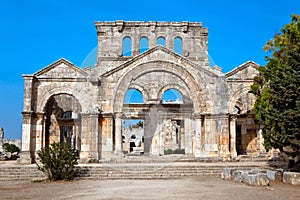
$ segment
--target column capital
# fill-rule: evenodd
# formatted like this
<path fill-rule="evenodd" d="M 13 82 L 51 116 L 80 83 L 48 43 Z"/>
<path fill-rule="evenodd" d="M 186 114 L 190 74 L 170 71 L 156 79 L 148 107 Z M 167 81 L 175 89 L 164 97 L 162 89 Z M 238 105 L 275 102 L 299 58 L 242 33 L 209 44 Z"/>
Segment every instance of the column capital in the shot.
<path fill-rule="evenodd" d="M 116 113 L 114 113 L 114 117 L 117 118 L 122 118 L 123 114 L 124 113 L 118 112 Z"/>
<path fill-rule="evenodd" d="M 101 113 L 101 117 L 106 118 L 113 118 L 114 114 L 113 116 L 113 113 L 103 112 L 105 113 Z"/>
<path fill-rule="evenodd" d="M 194 119 L 201 119 L 202 117 L 201 113 L 193 113 L 193 115 L 192 115 Z"/>
<path fill-rule="evenodd" d="M 230 120 L 236 120 L 237 118 L 237 114 L 230 114 L 229 117 L 230 115 Z"/>
<path fill-rule="evenodd" d="M 22 114 L 23 117 L 30 117 L 34 116 L 35 113 L 32 111 L 23 111 Z"/>

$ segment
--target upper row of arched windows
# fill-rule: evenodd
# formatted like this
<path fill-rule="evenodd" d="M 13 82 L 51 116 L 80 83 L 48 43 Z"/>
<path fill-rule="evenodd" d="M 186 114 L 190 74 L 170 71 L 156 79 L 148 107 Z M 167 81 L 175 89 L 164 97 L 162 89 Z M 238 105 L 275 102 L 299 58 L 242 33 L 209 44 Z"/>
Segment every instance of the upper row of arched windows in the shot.
<path fill-rule="evenodd" d="M 132 56 L 132 41 L 130 37 L 128 36 L 127 36 L 123 38 L 122 47 L 122 55 L 125 56 Z M 149 49 L 149 43 L 148 38 L 143 36 L 143 37 L 140 38 L 139 45 L 139 53 L 142 53 Z M 182 55 L 182 39 L 179 37 L 175 37 L 174 40 L 174 49 L 173 49 L 175 53 Z M 166 47 L 166 42 L 164 37 L 158 37 L 155 44 Z"/>

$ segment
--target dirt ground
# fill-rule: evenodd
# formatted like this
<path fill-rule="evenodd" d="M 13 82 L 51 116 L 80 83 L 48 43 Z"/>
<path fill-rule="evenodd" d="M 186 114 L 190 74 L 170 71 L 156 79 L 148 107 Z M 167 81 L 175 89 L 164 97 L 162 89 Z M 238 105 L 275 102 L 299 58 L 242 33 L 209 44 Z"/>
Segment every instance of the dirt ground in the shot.
<path fill-rule="evenodd" d="M 265 200 L 269 199 L 276 200 L 300 199 L 300 186 L 285 185 L 281 183 L 274 183 L 267 187 L 256 187 L 224 180 L 218 177 L 198 177 L 196 178 L 168 179 L 166 180 L 82 180 L 70 181 L 46 182 L 12 181 L 0 181 L 0 199 L 41 199 L 45 200 L 50 199 L 121 199 L 189 199 L 203 199 L 208 200 L 212 199 L 233 200 L 254 200 Z"/>

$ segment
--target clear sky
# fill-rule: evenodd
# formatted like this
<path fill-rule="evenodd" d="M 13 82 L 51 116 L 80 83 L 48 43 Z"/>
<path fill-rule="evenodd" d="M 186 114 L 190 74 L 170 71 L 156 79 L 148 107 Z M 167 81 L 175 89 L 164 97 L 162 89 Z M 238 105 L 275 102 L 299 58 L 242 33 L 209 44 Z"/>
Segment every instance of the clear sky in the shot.
<path fill-rule="evenodd" d="M 0 125 L 5 131 L 5 138 L 21 138 L 21 112 L 23 108 L 23 83 L 22 74 L 32 74 L 62 57 L 81 67 L 83 62 L 97 44 L 97 37 L 94 22 L 99 21 L 129 20 L 134 21 L 182 21 L 203 22 L 203 26 L 209 28 L 209 54 L 217 65 L 223 68 L 223 72 L 227 72 L 247 61 L 252 60 L 261 65 L 265 64 L 265 54 L 262 49 L 266 41 L 272 38 L 284 24 L 289 23 L 291 13 L 300 14 L 300 0 L 294 0 L 183 0 L 172 0 L 168 1 L 158 0 L 112 1 L 80 0 L 0 0 L 0 56 L 1 60 L 0 93 Z"/>

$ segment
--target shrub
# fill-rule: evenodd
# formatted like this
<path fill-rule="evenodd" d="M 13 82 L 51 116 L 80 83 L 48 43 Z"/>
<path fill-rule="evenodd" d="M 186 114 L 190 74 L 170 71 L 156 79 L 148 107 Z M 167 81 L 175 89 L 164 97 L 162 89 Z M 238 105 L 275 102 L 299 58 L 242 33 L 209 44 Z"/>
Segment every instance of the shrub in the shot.
<path fill-rule="evenodd" d="M 168 149 L 163 152 L 165 153 L 163 154 L 168 155 L 173 153 L 172 149 Z"/>
<path fill-rule="evenodd" d="M 173 154 L 185 154 L 185 149 L 177 149 L 173 151 Z"/>
<path fill-rule="evenodd" d="M 20 148 L 15 145 L 16 144 L 4 143 L 3 145 L 3 149 L 7 152 L 14 153 L 15 152 L 19 153 L 20 152 Z"/>
<path fill-rule="evenodd" d="M 47 174 L 49 180 L 68 180 L 72 179 L 75 175 L 76 171 L 75 169 L 75 165 L 78 164 L 77 161 L 77 156 L 74 152 L 74 151 L 71 147 L 71 146 L 66 143 L 62 142 L 63 143 L 53 143 L 48 147 L 43 148 L 39 151 L 37 153 L 39 157 L 42 164 L 42 165 L 37 164 L 39 170 Z"/>
<path fill-rule="evenodd" d="M 185 149 L 176 149 L 173 151 L 172 149 L 168 149 L 164 151 L 165 156 L 166 155 L 175 154 L 185 154 Z"/>

